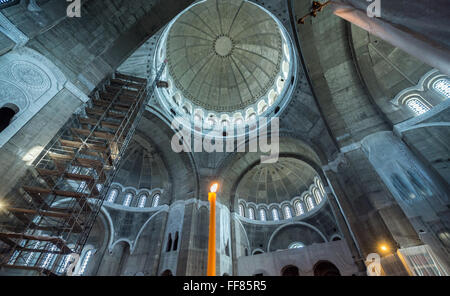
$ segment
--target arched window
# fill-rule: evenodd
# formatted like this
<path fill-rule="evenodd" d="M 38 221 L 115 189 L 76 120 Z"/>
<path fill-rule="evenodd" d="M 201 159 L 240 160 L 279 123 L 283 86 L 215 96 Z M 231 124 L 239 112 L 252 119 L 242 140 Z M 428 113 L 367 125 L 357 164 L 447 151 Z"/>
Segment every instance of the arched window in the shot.
<path fill-rule="evenodd" d="M 290 207 L 286 205 L 283 209 L 284 209 L 284 215 L 285 219 L 289 219 L 292 218 L 292 215 Z"/>
<path fill-rule="evenodd" d="M 173 276 L 172 272 L 169 270 L 164 271 L 161 275 L 162 276 Z"/>
<path fill-rule="evenodd" d="M 322 182 L 318 179 L 317 180 L 318 186 L 321 192 L 323 197 L 327 196 L 326 195 L 326 193 Z"/>
<path fill-rule="evenodd" d="M 66 255 L 62 260 L 60 265 L 57 271 L 59 274 L 63 274 L 65 273 L 70 261 L 71 261 L 72 255 Z"/>
<path fill-rule="evenodd" d="M 166 248 L 166 252 L 170 252 L 170 251 L 172 247 L 172 236 L 170 232 L 169 235 Z"/>
<path fill-rule="evenodd" d="M 249 208 L 249 219 L 250 219 L 254 220 L 255 218 L 255 213 L 253 208 Z"/>
<path fill-rule="evenodd" d="M 300 201 L 296 201 L 295 204 L 296 215 L 299 216 L 305 213 L 304 212 L 304 211 L 302 203 Z"/>
<path fill-rule="evenodd" d="M 118 190 L 114 189 L 115 190 L 111 190 L 108 196 L 107 201 L 108 202 L 113 203 L 115 200 L 118 194 Z"/>
<path fill-rule="evenodd" d="M 12 108 L 8 107 L 3 107 L 1 108 L 0 109 L 0 132 L 1 132 L 8 127 L 11 122 L 12 118 L 18 113 L 18 109 L 17 111 Z"/>
<path fill-rule="evenodd" d="M 178 230 L 175 235 L 175 237 L 173 245 L 173 250 L 176 251 L 178 247 L 178 245 L 179 235 Z"/>
<path fill-rule="evenodd" d="M 8 262 L 9 265 L 14 265 L 16 260 L 17 260 L 19 255 L 20 255 L 21 251 L 20 250 L 16 250 L 10 258 Z M 25 247 L 26 243 L 26 240 L 22 240 L 19 244 L 20 247 Z"/>
<path fill-rule="evenodd" d="M 262 221 L 266 221 L 266 211 L 264 209 L 260 209 L 259 212 L 260 216 L 260 220 Z"/>
<path fill-rule="evenodd" d="M 81 167 L 76 166 L 72 166 L 71 171 L 72 174 L 80 174 L 81 172 Z"/>
<path fill-rule="evenodd" d="M 153 200 L 152 207 L 157 207 L 159 204 L 160 196 L 161 195 L 157 194 L 153 197 Z"/>
<path fill-rule="evenodd" d="M 79 275 L 82 276 L 85 272 L 89 262 L 95 252 L 95 250 L 93 249 L 91 249 L 87 251 L 84 256 L 81 264 L 80 267 Z"/>
<path fill-rule="evenodd" d="M 245 217 L 245 213 L 244 206 L 241 204 L 239 204 L 239 212 L 240 216 Z"/>
<path fill-rule="evenodd" d="M 305 245 L 301 242 L 293 242 L 295 243 L 291 243 L 288 248 L 291 249 L 297 249 L 305 247 Z"/>
<path fill-rule="evenodd" d="M 443 95 L 446 99 L 450 98 L 450 83 L 449 79 L 444 78 L 442 79 L 438 79 L 433 85 L 434 90 L 438 92 L 439 94 Z"/>
<path fill-rule="evenodd" d="M 126 194 L 123 204 L 123 206 L 130 206 L 132 199 L 133 195 L 131 193 L 127 193 L 129 194 Z"/>
<path fill-rule="evenodd" d="M 45 269 L 49 269 L 53 265 L 55 258 L 56 260 L 55 255 L 57 254 L 51 253 L 47 253 L 44 258 L 44 259 L 41 264 L 41 267 Z M 57 250 L 57 246 L 53 245 L 50 249 L 51 252 L 55 252 Z"/>
<path fill-rule="evenodd" d="M 313 189 L 313 193 L 316 203 L 316 204 L 320 204 L 322 201 L 322 197 L 318 189 L 316 188 Z"/>
<path fill-rule="evenodd" d="M 281 275 L 284 276 L 299 276 L 299 271 L 298 267 L 291 265 L 284 267 L 281 272 Z"/>
<path fill-rule="evenodd" d="M 277 209 L 273 208 L 272 211 L 272 216 L 274 221 L 278 221 L 279 219 L 279 214 Z"/>
<path fill-rule="evenodd" d="M 319 261 L 314 267 L 314 276 L 339 276 L 341 275 L 339 270 L 335 265 L 330 262 L 326 261 Z"/>
<path fill-rule="evenodd" d="M 341 239 L 341 237 L 337 235 L 333 237 L 332 240 L 333 241 L 340 241 Z"/>
<path fill-rule="evenodd" d="M 430 106 L 429 108 L 419 97 L 413 97 L 409 99 L 404 103 L 417 115 L 421 115 L 425 113 L 430 110 Z"/>
<path fill-rule="evenodd" d="M 26 266 L 31 265 L 31 262 L 32 264 L 34 258 L 37 253 L 35 252 L 30 252 L 26 258 L 25 261 Z M 35 242 L 31 247 L 31 249 L 39 249 L 40 243 L 41 242 Z"/>
<path fill-rule="evenodd" d="M 305 198 L 305 202 L 307 206 L 308 211 L 312 211 L 310 210 L 314 209 L 314 203 L 312 197 L 309 195 L 308 194 Z"/>
<path fill-rule="evenodd" d="M 103 184 L 96 184 L 96 187 L 99 192 L 101 192 L 103 188 Z"/>
<path fill-rule="evenodd" d="M 145 194 L 140 197 L 138 207 L 140 208 L 144 208 L 147 200 L 147 195 Z"/>

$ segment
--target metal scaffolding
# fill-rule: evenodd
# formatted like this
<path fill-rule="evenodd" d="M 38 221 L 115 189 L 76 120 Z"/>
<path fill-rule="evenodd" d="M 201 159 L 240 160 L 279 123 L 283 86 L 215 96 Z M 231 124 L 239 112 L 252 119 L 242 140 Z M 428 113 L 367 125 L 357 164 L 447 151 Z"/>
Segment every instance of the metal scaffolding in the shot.
<path fill-rule="evenodd" d="M 89 101 L 74 114 L 45 149 L 34 165 L 34 178 L 29 178 L 18 186 L 19 191 L 14 198 L 8 199 L 2 215 L 9 217 L 10 223 L 0 224 L 0 266 L 5 269 L 19 269 L 42 275 L 65 275 L 71 258 L 76 254 L 80 255 L 84 247 L 105 199 L 109 188 L 119 168 L 121 160 L 134 134 L 138 124 L 152 95 L 157 82 L 165 67 L 163 62 L 152 84 L 148 84 L 146 79 L 139 78 L 116 73 L 99 89 L 94 90 Z"/>

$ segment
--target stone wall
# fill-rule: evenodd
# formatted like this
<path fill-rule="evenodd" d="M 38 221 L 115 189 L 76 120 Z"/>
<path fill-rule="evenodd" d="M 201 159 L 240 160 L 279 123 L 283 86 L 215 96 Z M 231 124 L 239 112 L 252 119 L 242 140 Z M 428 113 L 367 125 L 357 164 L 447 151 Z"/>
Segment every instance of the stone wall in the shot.
<path fill-rule="evenodd" d="M 245 257 L 239 257 L 238 262 L 237 275 L 242 276 L 250 276 L 260 274 L 267 276 L 280 276 L 284 267 L 289 266 L 294 266 L 298 268 L 300 276 L 314 276 L 314 266 L 320 262 L 327 261 L 335 265 L 338 269 L 341 275 L 346 276 L 356 275 L 358 270 L 353 260 L 349 249 L 344 241 L 334 241 L 332 242 L 317 244 L 297 249 L 293 249 L 261 254 Z"/>

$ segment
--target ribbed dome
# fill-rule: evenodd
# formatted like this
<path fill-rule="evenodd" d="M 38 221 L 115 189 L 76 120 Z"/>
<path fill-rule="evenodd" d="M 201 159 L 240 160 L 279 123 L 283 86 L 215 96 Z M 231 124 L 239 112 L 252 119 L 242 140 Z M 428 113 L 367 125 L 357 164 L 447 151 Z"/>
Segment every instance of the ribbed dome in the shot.
<path fill-rule="evenodd" d="M 280 203 L 290 200 L 308 190 L 310 186 L 314 183 L 314 179 L 317 175 L 314 169 L 306 163 L 300 160 L 293 158 L 280 158 L 278 162 L 274 164 L 261 164 L 256 166 L 247 173 L 237 187 L 237 195 L 239 199 L 258 204 L 263 204 Z"/>
<path fill-rule="evenodd" d="M 190 8 L 175 21 L 170 30 L 167 40 L 166 54 L 168 63 L 169 75 L 172 79 L 176 88 L 188 99 L 194 104 L 208 110 L 219 112 L 230 112 L 242 109 L 257 102 L 262 97 L 274 86 L 281 70 L 283 55 L 283 47 L 282 34 L 277 23 L 272 17 L 259 7 L 246 1 L 238 0 L 209 0 Z"/>

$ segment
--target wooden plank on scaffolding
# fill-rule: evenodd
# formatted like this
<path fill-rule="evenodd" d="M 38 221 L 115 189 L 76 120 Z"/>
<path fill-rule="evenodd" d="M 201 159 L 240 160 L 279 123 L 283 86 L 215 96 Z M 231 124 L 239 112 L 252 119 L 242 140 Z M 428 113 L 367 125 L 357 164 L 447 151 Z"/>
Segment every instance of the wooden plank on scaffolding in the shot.
<path fill-rule="evenodd" d="M 60 227 L 54 226 L 36 225 L 38 224 L 32 223 L 30 224 L 26 223 L 26 225 L 29 225 L 29 229 L 39 230 L 48 231 L 67 231 L 78 232 L 74 230 L 76 229 L 65 229 Z M 14 227 L 10 225 L 2 224 L 0 224 L 0 228 L 1 228 L 6 231 L 6 230 L 14 232 L 18 232 L 17 229 L 21 229 L 21 227 Z M 59 209 L 51 209 L 55 211 Z M 1 254 L 1 250 L 0 252 Z"/>
<path fill-rule="evenodd" d="M 64 173 L 63 176 L 64 178 L 72 180 L 81 181 L 91 182 L 95 181 L 94 177 L 88 175 L 76 174 L 68 173 Z M 61 173 L 57 172 L 59 171 L 43 169 L 38 168 L 36 169 L 41 176 L 55 176 L 53 177 L 61 176 Z"/>
<path fill-rule="evenodd" d="M 76 164 L 82 166 L 91 168 L 95 169 L 97 173 L 102 180 L 103 180 L 107 179 L 103 177 L 106 177 L 101 175 L 103 174 L 104 175 L 106 170 L 107 172 L 113 168 L 111 166 L 103 165 L 102 162 L 101 162 L 97 160 L 81 158 L 77 158 L 76 160 Z"/>
<path fill-rule="evenodd" d="M 104 120 L 100 122 L 100 127 L 104 128 L 108 128 L 113 130 L 117 130 L 117 129 L 120 125 L 120 123 L 111 122 L 105 121 Z M 91 126 L 95 126 L 98 122 L 98 120 L 96 119 L 90 118 L 86 118 L 80 117 L 79 120 L 81 124 L 90 124 Z"/>
<path fill-rule="evenodd" d="M 28 266 L 16 265 L 2 264 L 4 265 L 0 265 L 4 268 L 17 269 L 24 270 L 33 271 L 44 274 L 44 275 L 49 276 L 57 276 L 56 274 L 46 269 L 40 267 L 34 266 Z"/>
<path fill-rule="evenodd" d="M 38 211 L 31 209 L 11 208 L 7 208 L 8 211 L 12 213 L 27 214 L 29 214 L 35 216 L 46 216 L 54 218 L 70 218 L 72 214 L 70 213 L 59 212 L 43 211 Z"/>
<path fill-rule="evenodd" d="M 122 104 L 126 104 L 130 106 L 134 103 L 135 103 L 137 98 L 136 96 L 120 95 L 119 96 L 116 101 L 121 103 Z M 107 93 L 101 93 L 100 96 L 102 99 L 102 100 L 110 102 L 116 97 L 115 95 Z"/>
<path fill-rule="evenodd" d="M 88 187 L 94 194 L 94 195 L 98 195 L 99 194 L 98 190 L 95 185 L 96 181 L 94 177 L 92 176 L 80 174 L 67 173 L 63 173 L 62 177 L 69 180 L 80 181 L 84 181 Z M 59 171 L 52 170 L 42 169 L 37 168 L 36 170 L 38 171 L 39 175 L 43 177 L 44 179 L 48 179 L 50 176 L 54 177 L 58 177 L 62 175 Z"/>
<path fill-rule="evenodd" d="M 117 102 L 118 103 L 114 103 L 111 107 L 110 110 L 112 110 L 120 112 L 128 112 L 126 111 L 130 108 L 129 106 L 125 106 Z M 111 102 L 100 100 L 92 100 L 92 102 L 95 106 L 106 109 L 109 105 L 110 107 Z"/>
<path fill-rule="evenodd" d="M 64 254 L 71 254 L 72 250 L 67 246 L 65 241 L 62 239 L 57 237 L 45 236 L 38 236 L 20 233 L 6 232 L 0 232 L 0 238 L 13 239 L 18 239 L 35 241 L 48 242 L 58 247 L 63 253 Z"/>
<path fill-rule="evenodd" d="M 124 80 L 117 79 L 113 79 L 109 82 L 111 82 L 111 84 L 116 84 L 120 86 L 125 86 L 131 88 L 139 89 L 143 86 L 142 85 L 141 83 L 136 83 Z"/>
<path fill-rule="evenodd" d="M 94 108 L 85 108 L 86 112 L 88 115 L 97 116 L 102 116 L 105 112 L 105 110 Z M 107 117 L 121 119 L 125 118 L 126 115 L 125 114 L 117 113 L 109 111 L 107 114 Z"/>
<path fill-rule="evenodd" d="M 100 180 L 105 180 L 105 176 L 101 175 L 105 173 L 104 171 L 112 169 L 112 167 L 108 165 L 104 165 L 101 161 L 97 160 L 84 158 L 80 157 L 78 157 L 73 161 L 72 165 L 77 166 L 81 166 L 87 168 L 92 168 L 96 170 L 98 175 L 99 175 Z M 66 163 L 70 161 L 74 158 L 67 157 L 66 155 L 57 154 L 55 153 L 51 153 L 51 157 L 60 162 L 60 167 L 64 167 L 65 166 L 61 165 L 62 162 Z"/>
<path fill-rule="evenodd" d="M 90 136 L 90 135 L 97 138 L 101 138 L 109 141 L 114 139 L 114 134 L 106 132 L 94 131 L 93 133 L 91 130 L 85 129 L 71 128 L 71 130 L 74 134 L 79 135 L 86 136 Z"/>
<path fill-rule="evenodd" d="M 110 153 L 110 155 L 112 160 L 116 160 L 119 156 L 119 154 L 120 152 L 118 143 L 116 141 L 112 141 L 110 144 L 111 155 Z"/>
<path fill-rule="evenodd" d="M 114 103 L 113 107 L 117 106 L 120 107 L 125 108 L 129 108 L 133 104 L 135 100 L 120 100 L 121 96 L 120 95 Z M 95 106 L 99 106 L 103 108 L 111 105 L 112 100 L 105 100 L 101 98 L 99 99 L 93 99 L 92 102 Z"/>
<path fill-rule="evenodd" d="M 72 160 L 75 156 L 75 154 L 74 152 L 68 153 L 70 154 L 65 154 L 50 152 L 48 152 L 49 157 L 56 161 L 68 161 Z"/>
<path fill-rule="evenodd" d="M 87 149 L 94 150 L 101 152 L 106 153 L 108 152 L 108 148 L 105 146 L 87 143 L 83 144 L 83 142 L 79 141 L 68 140 L 64 139 L 59 139 L 60 144 L 63 146 L 76 148 L 80 148 L 83 145 L 87 147 Z"/>
<path fill-rule="evenodd" d="M 49 189 L 38 187 L 23 186 L 24 190 L 31 195 L 35 195 L 37 194 L 41 196 L 41 199 L 43 195 L 47 195 L 51 194 L 63 197 L 74 198 L 82 198 L 80 199 L 89 198 L 98 198 L 98 195 L 95 195 L 89 196 L 89 194 L 76 192 L 60 190 L 53 190 L 53 191 Z"/>
<path fill-rule="evenodd" d="M 131 96 L 136 96 L 140 93 L 139 92 L 138 90 L 134 90 L 124 89 L 121 87 L 109 86 L 105 86 L 105 90 L 110 93 L 112 94 L 116 94 L 121 90 L 123 91 L 120 93 Z"/>
<path fill-rule="evenodd" d="M 44 189 L 42 188 L 36 189 L 36 187 L 24 186 L 21 188 L 39 205 L 43 207 L 43 209 L 48 209 L 49 207 L 47 203 L 45 202 L 44 197 L 45 197 L 49 194 L 50 190 L 48 189 Z"/>
<path fill-rule="evenodd" d="M 51 152 L 49 152 L 48 155 L 54 162 L 57 169 L 60 173 L 63 173 L 66 169 L 66 163 L 70 161 L 74 158 L 75 154 L 74 152 L 69 152 L 69 154 L 63 154 Z"/>
<path fill-rule="evenodd" d="M 147 83 L 147 80 L 143 78 L 127 75 L 120 73 L 116 72 L 115 74 L 115 78 L 117 79 L 121 79 L 135 81 L 143 84 Z"/>

